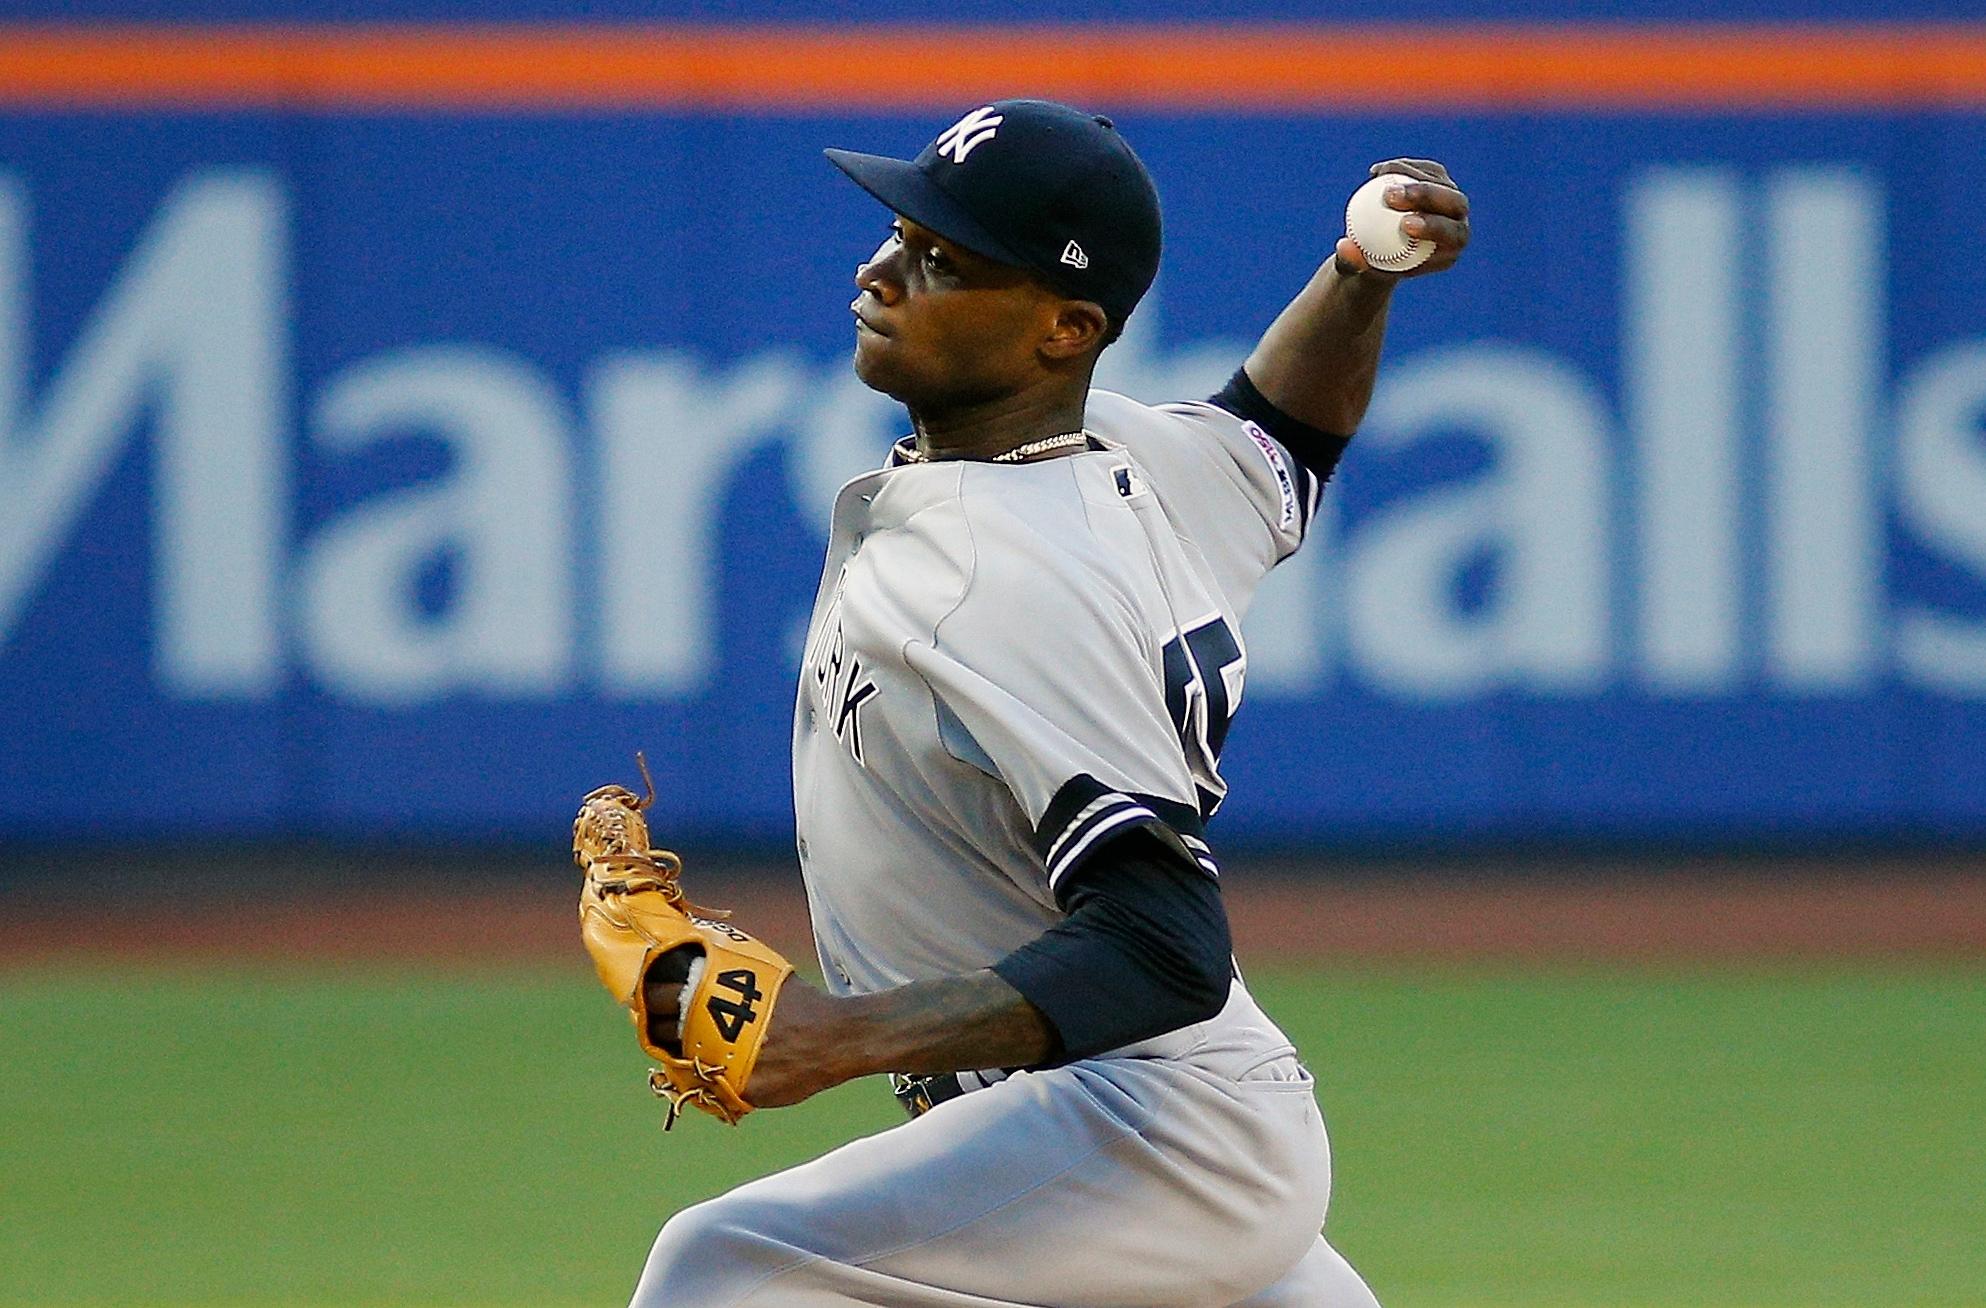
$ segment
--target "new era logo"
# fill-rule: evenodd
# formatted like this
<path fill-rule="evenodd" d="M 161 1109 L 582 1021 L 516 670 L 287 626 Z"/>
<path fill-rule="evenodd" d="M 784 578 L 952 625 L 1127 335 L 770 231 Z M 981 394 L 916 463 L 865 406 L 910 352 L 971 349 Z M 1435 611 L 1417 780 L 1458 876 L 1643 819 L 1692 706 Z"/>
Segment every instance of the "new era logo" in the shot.
<path fill-rule="evenodd" d="M 1070 239 L 1060 257 L 1060 262 L 1078 269 L 1086 269 L 1089 265 L 1089 259 L 1087 255 L 1076 241 Z"/>
<path fill-rule="evenodd" d="M 1004 120 L 1002 115 L 995 112 L 992 106 L 986 106 L 969 113 L 939 136 L 936 143 L 938 153 L 952 158 L 955 163 L 963 165 L 972 149 L 995 136 L 999 126 Z"/>

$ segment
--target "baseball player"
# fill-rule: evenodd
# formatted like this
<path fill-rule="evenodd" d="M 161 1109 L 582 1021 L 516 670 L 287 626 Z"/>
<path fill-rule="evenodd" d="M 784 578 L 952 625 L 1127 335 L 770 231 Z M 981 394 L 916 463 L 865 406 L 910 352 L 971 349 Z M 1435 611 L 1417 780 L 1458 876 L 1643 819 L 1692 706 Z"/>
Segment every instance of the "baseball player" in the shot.
<path fill-rule="evenodd" d="M 840 490 L 802 665 L 792 741 L 797 834 L 826 993 L 729 951 L 744 933 L 689 917 L 707 944 L 682 948 L 601 908 L 636 883 L 610 858 L 589 873 L 588 943 L 647 1047 L 671 1061 L 672 1099 L 726 1115 L 796 1102 L 844 1080 L 887 1071 L 912 1117 L 902 1125 L 679 1213 L 661 1230 L 633 1298 L 637 1308 L 1117 1306 L 1128 1308 L 1355 1308 L 1373 1295 L 1319 1234 L 1330 1189 L 1329 1153 L 1311 1076 L 1235 970 L 1207 822 L 1225 794 L 1218 754 L 1244 687 L 1241 620 L 1261 579 L 1302 544 L 1321 491 L 1368 401 L 1396 276 L 1376 271 L 1344 240 L 1217 396 L 1154 408 L 1089 387 L 1093 366 L 1152 282 L 1160 257 L 1159 201 L 1145 169 L 1109 120 L 1045 101 L 1007 100 L 968 112 L 911 161 L 829 150 L 831 161 L 896 215 L 886 239 L 856 273 L 854 369 L 865 383 L 905 404 L 913 427 L 880 468 Z M 1467 201 L 1438 163 L 1398 159 L 1372 170 L 1400 175 L 1388 202 L 1438 251 L 1415 275 L 1452 265 L 1467 241 Z"/>

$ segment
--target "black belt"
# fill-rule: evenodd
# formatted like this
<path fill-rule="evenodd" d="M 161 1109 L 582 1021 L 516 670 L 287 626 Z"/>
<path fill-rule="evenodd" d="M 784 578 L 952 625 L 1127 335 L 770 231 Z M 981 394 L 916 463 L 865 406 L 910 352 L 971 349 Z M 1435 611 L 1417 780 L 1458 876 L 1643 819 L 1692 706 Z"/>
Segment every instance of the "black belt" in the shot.
<path fill-rule="evenodd" d="M 923 1115 L 937 1105 L 962 1096 L 965 1092 L 956 1075 L 951 1073 L 916 1076 L 892 1073 L 890 1077 L 891 1092 L 913 1118 Z"/>

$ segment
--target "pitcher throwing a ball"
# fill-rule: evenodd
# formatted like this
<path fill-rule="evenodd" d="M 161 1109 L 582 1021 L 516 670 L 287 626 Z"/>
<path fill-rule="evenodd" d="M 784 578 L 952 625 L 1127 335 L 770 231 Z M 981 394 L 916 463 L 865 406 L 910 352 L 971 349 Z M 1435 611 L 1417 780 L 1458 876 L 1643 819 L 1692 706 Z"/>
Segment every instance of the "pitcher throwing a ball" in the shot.
<path fill-rule="evenodd" d="M 800 676 L 792 745 L 798 846 L 827 993 L 786 975 L 785 962 L 740 930 L 696 914 L 675 886 L 673 858 L 650 855 L 633 794 L 613 787 L 590 796 L 576 846 L 590 873 L 581 915 L 603 979 L 630 1010 L 672 1104 L 725 1116 L 793 1103 L 848 1079 L 888 1072 L 911 1118 L 900 1126 L 681 1212 L 662 1228 L 633 1299 L 638 1308 L 1122 1306 L 1145 1308 L 1355 1308 L 1373 1297 L 1319 1234 L 1331 1186 L 1328 1147 L 1309 1072 L 1235 972 L 1208 821 L 1223 798 L 1219 751 L 1245 682 L 1240 622 L 1262 577 L 1301 546 L 1324 486 L 1369 400 L 1396 275 L 1377 270 L 1346 238 L 1216 396 L 1151 407 L 1089 387 L 1093 368 L 1153 280 L 1160 257 L 1159 202 L 1145 169 L 1109 120 L 1052 103 L 1013 100 L 973 109 L 910 161 L 832 150 L 828 158 L 896 215 L 885 240 L 856 273 L 854 369 L 863 381 L 907 407 L 913 432 L 839 493 Z M 1406 236 L 1434 247 L 1411 277 L 1449 267 L 1468 241 L 1467 201 L 1438 163 L 1401 159 L 1374 167 Z"/>

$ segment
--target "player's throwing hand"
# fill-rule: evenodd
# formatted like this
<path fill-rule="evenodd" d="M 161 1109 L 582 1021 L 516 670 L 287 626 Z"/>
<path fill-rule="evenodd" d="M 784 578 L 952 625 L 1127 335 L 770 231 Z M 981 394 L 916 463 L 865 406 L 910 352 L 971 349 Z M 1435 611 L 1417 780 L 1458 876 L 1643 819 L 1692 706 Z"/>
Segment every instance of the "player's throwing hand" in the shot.
<path fill-rule="evenodd" d="M 1446 269 L 1455 263 L 1469 242 L 1469 198 L 1456 186 L 1446 167 L 1435 160 L 1400 158 L 1373 164 L 1368 176 L 1398 175 L 1398 184 L 1389 187 L 1384 198 L 1388 207 L 1404 214 L 1400 230 L 1404 236 L 1428 241 L 1434 248 L 1428 259 L 1408 269 L 1389 273 L 1373 267 L 1349 234 L 1338 241 L 1335 253 L 1340 273 L 1369 273 L 1391 278 L 1416 277 Z"/>

